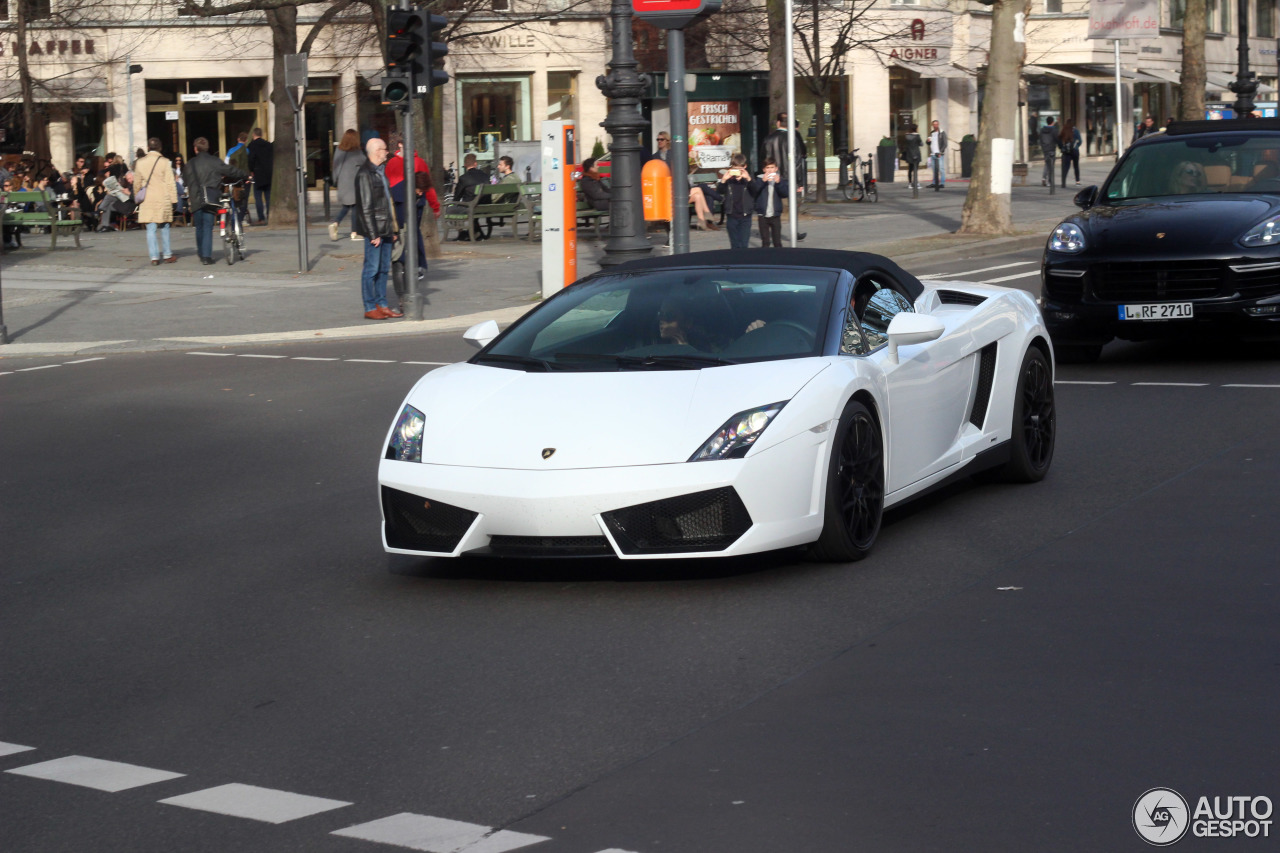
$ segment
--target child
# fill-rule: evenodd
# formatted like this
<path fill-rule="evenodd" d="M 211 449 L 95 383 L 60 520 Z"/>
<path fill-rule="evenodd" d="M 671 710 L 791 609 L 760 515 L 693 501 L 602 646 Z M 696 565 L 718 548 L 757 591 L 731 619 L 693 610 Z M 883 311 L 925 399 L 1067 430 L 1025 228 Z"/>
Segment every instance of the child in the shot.
<path fill-rule="evenodd" d="M 752 213 L 754 209 L 754 199 L 751 191 L 752 181 L 748 173 L 747 160 L 744 154 L 738 152 L 733 155 L 730 168 L 724 173 L 719 184 L 723 195 L 726 224 L 732 249 L 746 249 L 749 245 Z"/>
<path fill-rule="evenodd" d="M 781 236 L 781 215 L 783 211 L 784 201 L 788 196 L 789 190 L 788 183 L 782 178 L 776 161 L 772 158 L 766 158 L 764 166 L 764 173 L 753 181 L 751 190 L 755 198 L 754 208 L 757 214 L 762 247 L 782 247 Z"/>

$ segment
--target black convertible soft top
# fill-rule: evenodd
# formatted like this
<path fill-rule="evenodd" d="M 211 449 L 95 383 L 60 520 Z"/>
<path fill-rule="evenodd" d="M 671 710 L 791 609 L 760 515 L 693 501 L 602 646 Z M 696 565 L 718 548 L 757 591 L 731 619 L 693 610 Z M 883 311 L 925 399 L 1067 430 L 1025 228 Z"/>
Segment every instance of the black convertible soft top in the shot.
<path fill-rule="evenodd" d="M 863 252 L 799 248 L 755 248 L 743 250 L 727 249 L 658 256 L 628 262 L 602 270 L 598 275 L 636 272 L 645 270 L 698 267 L 798 267 L 847 270 L 855 278 L 870 270 L 881 270 L 896 278 L 913 301 L 923 293 L 923 286 L 918 279 L 884 256 Z"/>

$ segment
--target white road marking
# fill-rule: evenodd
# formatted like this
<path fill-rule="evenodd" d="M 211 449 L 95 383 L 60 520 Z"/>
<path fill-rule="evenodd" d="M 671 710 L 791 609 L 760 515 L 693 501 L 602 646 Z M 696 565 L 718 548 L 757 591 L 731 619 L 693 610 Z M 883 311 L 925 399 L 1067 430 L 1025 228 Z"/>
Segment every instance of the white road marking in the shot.
<path fill-rule="evenodd" d="M 1205 387 L 1210 383 L 1195 383 L 1173 382 L 1135 382 L 1130 385 L 1138 386 L 1173 387 Z"/>
<path fill-rule="evenodd" d="M 439 366 L 447 366 L 453 363 L 422 361 L 405 361 L 404 364 Z"/>
<path fill-rule="evenodd" d="M 1041 275 L 1039 269 L 1006 276 L 986 280 L 980 283 L 989 284 L 995 284 L 1022 278 Z"/>
<path fill-rule="evenodd" d="M 1280 384 L 1256 384 L 1234 383 L 1232 384 L 1225 384 L 1221 387 L 1232 388 L 1280 388 Z"/>
<path fill-rule="evenodd" d="M 623 850 L 619 848 L 610 848 L 606 850 L 598 851 L 598 853 L 635 853 L 635 851 L 629 851 Z"/>
<path fill-rule="evenodd" d="M 61 366 L 60 364 L 50 364 L 38 366 L 18 369 L 16 372 L 23 372 L 39 370 L 53 368 Z"/>
<path fill-rule="evenodd" d="M 1111 385 L 1116 384 L 1115 381 L 1097 381 L 1075 380 L 1055 380 L 1054 385 Z"/>
<path fill-rule="evenodd" d="M 26 746 L 9 743 L 0 742 L 0 756 L 5 756 L 35 749 L 35 747 Z"/>
<path fill-rule="evenodd" d="M 501 853 L 549 840 L 545 837 L 502 830 L 495 833 L 491 827 L 411 813 L 401 813 L 386 818 L 337 830 L 331 834 L 393 845 L 428 853 Z"/>
<path fill-rule="evenodd" d="M 97 361 L 100 360 L 105 360 L 105 357 L 94 357 L 92 358 L 88 358 L 65 362 L 65 364 L 79 364 Z"/>
<path fill-rule="evenodd" d="M 202 356 L 223 357 L 234 356 L 236 353 L 221 353 L 199 352 L 187 352 L 188 355 Z"/>
<path fill-rule="evenodd" d="M 385 364 L 398 363 L 394 360 L 364 359 L 345 359 L 346 362 L 357 363 L 372 363 Z"/>
<path fill-rule="evenodd" d="M 15 768 L 4 772 L 71 784 L 109 792 L 116 792 L 181 777 L 185 774 L 171 772 L 122 763 L 74 755 L 36 764 Z"/>
<path fill-rule="evenodd" d="M 241 357 L 271 359 L 281 359 L 288 357 L 284 355 L 256 354 L 237 354 Z"/>
<path fill-rule="evenodd" d="M 323 362 L 334 361 L 338 361 L 341 359 L 334 357 L 293 357 L 292 360 L 319 361 Z"/>
<path fill-rule="evenodd" d="M 277 824 L 352 805 L 348 802 L 303 795 L 237 783 L 233 783 L 161 800 L 160 803 Z"/>
<path fill-rule="evenodd" d="M 979 273 L 1011 268 L 1031 264 L 1039 264 L 1039 261 L 1027 261 L 1025 262 L 1016 262 L 956 273 L 938 273 L 919 276 L 917 277 L 922 280 L 935 279 L 960 279 L 966 276 L 978 274 Z"/>
<path fill-rule="evenodd" d="M 13 373 L 13 371 L 2 371 L 4 372 L 0 372 L 0 375 L 9 375 Z"/>

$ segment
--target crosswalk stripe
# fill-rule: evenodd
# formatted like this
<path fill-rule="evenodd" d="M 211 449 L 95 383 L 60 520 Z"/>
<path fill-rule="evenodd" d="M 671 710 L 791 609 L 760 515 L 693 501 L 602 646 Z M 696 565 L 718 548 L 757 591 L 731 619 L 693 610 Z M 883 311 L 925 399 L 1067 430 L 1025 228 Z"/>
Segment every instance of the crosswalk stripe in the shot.
<path fill-rule="evenodd" d="M 161 800 L 160 803 L 275 824 L 283 823 L 352 804 L 350 802 L 321 798 L 237 783 L 232 783 Z"/>
<path fill-rule="evenodd" d="M 283 359 L 288 357 L 284 355 L 264 354 L 246 354 L 240 353 L 238 357 L 270 359 Z"/>
<path fill-rule="evenodd" d="M 331 834 L 403 847 L 427 853 L 453 853 L 462 849 L 468 853 L 504 853 L 548 840 L 546 837 L 503 830 L 495 832 L 491 827 L 413 813 L 401 813 L 374 821 L 337 830 Z"/>
<path fill-rule="evenodd" d="M 11 769 L 4 772 L 86 787 L 109 792 L 116 792 L 181 777 L 185 774 L 153 769 L 125 763 L 101 760 L 77 755 L 73 755 L 36 764 Z"/>
<path fill-rule="evenodd" d="M 234 356 L 236 353 L 221 353 L 199 352 L 187 352 L 186 355 L 218 357 L 225 357 Z"/>
<path fill-rule="evenodd" d="M 1011 275 L 989 279 L 981 282 L 987 284 L 996 284 L 1008 281 L 1040 275 L 1040 270 L 1036 270 L 1028 271 Z"/>
<path fill-rule="evenodd" d="M 23 372 L 39 370 L 60 367 L 60 364 L 49 364 L 47 365 L 43 365 L 25 368 L 20 368 L 15 372 Z"/>
<path fill-rule="evenodd" d="M 293 357 L 293 360 L 318 361 L 324 362 L 331 361 L 338 361 L 341 359 L 334 357 Z"/>
<path fill-rule="evenodd" d="M 442 366 L 447 366 L 453 363 L 425 361 L 405 361 L 404 364 L 419 365 Z"/>
<path fill-rule="evenodd" d="M 1038 264 L 1040 261 L 1027 261 L 1023 262 L 1016 262 L 956 273 L 936 273 L 919 276 L 917 277 L 923 280 L 939 278 L 946 279 L 959 279 L 971 275 L 1032 264 Z"/>
<path fill-rule="evenodd" d="M 1054 385 L 1112 385 L 1116 384 L 1115 381 L 1097 381 L 1075 380 L 1055 380 Z"/>
<path fill-rule="evenodd" d="M 397 363 L 393 360 L 371 359 L 345 359 L 346 362 L 355 363 L 371 363 L 384 364 Z"/>
<path fill-rule="evenodd" d="M 1225 384 L 1221 387 L 1234 388 L 1280 388 L 1280 384 L 1257 384 L 1235 383 L 1230 384 Z"/>
<path fill-rule="evenodd" d="M 105 360 L 105 357 L 94 357 L 92 358 L 88 358 L 65 362 L 65 364 L 79 364 L 97 361 L 100 360 Z"/>
<path fill-rule="evenodd" d="M 1161 382 L 1148 381 L 1144 382 L 1133 382 L 1132 385 L 1137 386 L 1170 387 L 1204 387 L 1210 384 L 1208 383 L 1169 382 Z"/>
<path fill-rule="evenodd" d="M 0 757 L 27 751 L 35 750 L 35 747 L 26 746 L 10 743 L 0 742 Z"/>

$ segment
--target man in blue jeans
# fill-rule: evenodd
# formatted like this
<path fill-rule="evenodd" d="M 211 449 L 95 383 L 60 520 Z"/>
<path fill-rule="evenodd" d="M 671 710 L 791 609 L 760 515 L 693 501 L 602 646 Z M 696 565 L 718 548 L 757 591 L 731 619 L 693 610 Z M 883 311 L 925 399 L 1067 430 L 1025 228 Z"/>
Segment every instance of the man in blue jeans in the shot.
<path fill-rule="evenodd" d="M 387 305 L 386 289 L 388 274 L 391 267 L 392 247 L 398 232 L 389 185 L 382 168 L 387 160 L 388 151 L 386 143 L 379 137 L 368 139 L 365 148 L 367 161 L 358 168 L 355 180 L 356 203 L 352 211 L 354 229 L 366 240 L 361 280 L 365 319 L 378 320 L 404 317 L 402 311 L 392 309 Z"/>
<path fill-rule="evenodd" d="M 192 203 L 197 253 L 203 264 L 212 264 L 212 234 L 217 215 L 215 211 L 202 207 L 204 198 L 218 198 L 223 181 L 237 181 L 248 177 L 247 172 L 229 165 L 209 153 L 209 143 L 206 137 L 199 137 L 192 142 L 195 155 L 183 168 L 183 179 Z"/>
<path fill-rule="evenodd" d="M 931 131 L 927 140 L 930 164 L 932 168 L 933 180 L 931 187 L 938 191 L 945 187 L 945 161 L 947 150 L 947 135 L 940 127 L 939 120 L 933 120 L 931 124 Z"/>

